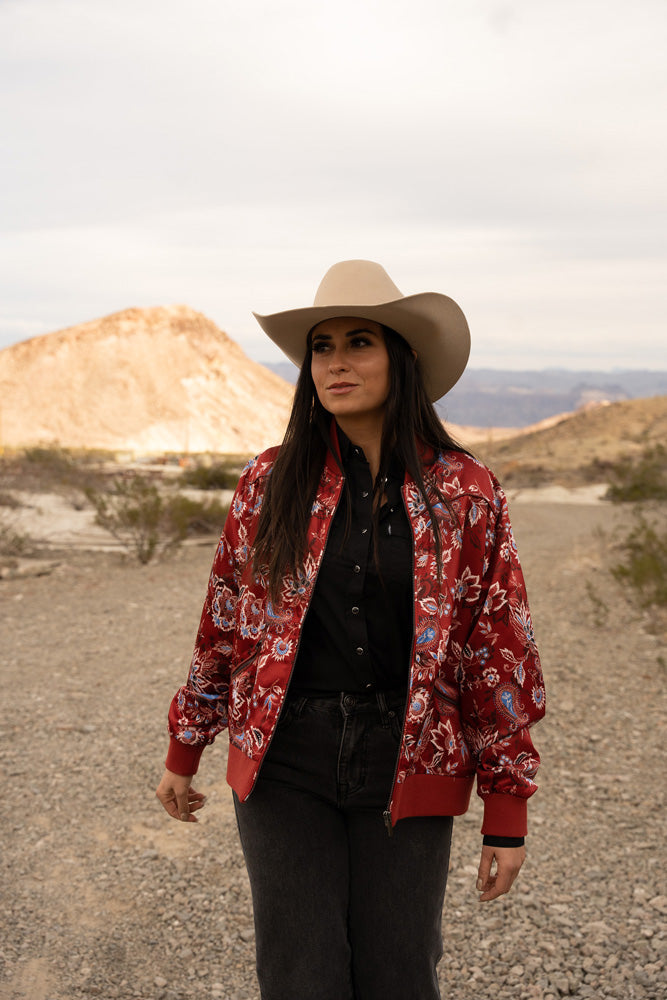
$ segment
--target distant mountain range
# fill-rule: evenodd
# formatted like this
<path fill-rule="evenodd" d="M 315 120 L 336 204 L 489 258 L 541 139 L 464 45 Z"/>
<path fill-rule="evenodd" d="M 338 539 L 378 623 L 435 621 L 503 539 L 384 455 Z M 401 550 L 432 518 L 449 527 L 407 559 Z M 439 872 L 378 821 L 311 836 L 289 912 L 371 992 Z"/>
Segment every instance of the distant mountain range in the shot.
<path fill-rule="evenodd" d="M 479 427 L 526 427 L 553 416 L 578 410 L 590 404 L 667 395 L 667 371 L 625 370 L 610 372 L 551 369 L 539 371 L 510 371 L 486 369 L 467 369 L 459 383 L 435 405 L 444 419 L 456 425 Z M 297 370 L 290 362 L 272 363 L 264 362 L 265 366 L 291 383 L 296 382 Z"/>
<path fill-rule="evenodd" d="M 282 439 L 290 410 L 297 369 L 289 362 L 262 365 L 248 358 L 237 344 L 203 314 L 183 305 L 128 310 L 18 343 L 0 351 L 0 448 L 56 444 L 71 448 L 92 448 L 143 454 L 198 452 L 251 454 Z M 617 403 L 655 396 L 667 397 L 667 372 L 621 371 L 610 373 L 555 370 L 522 372 L 470 369 L 437 407 L 458 438 L 467 443 L 495 440 L 558 415 L 581 410 L 594 403 Z"/>

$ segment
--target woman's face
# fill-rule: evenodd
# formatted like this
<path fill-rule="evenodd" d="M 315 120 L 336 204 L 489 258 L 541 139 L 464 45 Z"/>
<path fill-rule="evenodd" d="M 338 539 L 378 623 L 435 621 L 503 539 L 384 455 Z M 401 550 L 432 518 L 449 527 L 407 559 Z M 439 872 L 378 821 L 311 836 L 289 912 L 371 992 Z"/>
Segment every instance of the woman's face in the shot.
<path fill-rule="evenodd" d="M 381 421 L 390 386 L 390 364 L 382 327 L 373 321 L 357 318 L 339 317 L 319 323 L 311 333 L 312 356 L 311 373 L 318 397 L 323 407 L 337 418 L 360 418 L 377 417 Z"/>

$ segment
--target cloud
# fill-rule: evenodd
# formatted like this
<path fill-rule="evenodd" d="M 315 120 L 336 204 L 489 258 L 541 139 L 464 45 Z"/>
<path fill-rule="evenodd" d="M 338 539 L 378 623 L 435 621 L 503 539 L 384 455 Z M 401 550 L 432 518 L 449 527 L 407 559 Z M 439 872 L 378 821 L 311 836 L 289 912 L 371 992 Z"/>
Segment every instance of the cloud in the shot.
<path fill-rule="evenodd" d="M 478 320 L 479 347 L 491 353 L 499 337 L 523 351 L 529 341 L 560 358 L 604 328 L 603 344 L 620 352 L 630 322 L 657 350 L 664 327 L 665 296 L 656 277 L 667 256 L 661 215 L 665 207 L 666 133 L 658 127 L 667 73 L 662 48 L 667 10 L 662 2 L 575 0 L 503 3 L 492 0 L 371 0 L 324 5 L 298 0 L 250 0 L 245 5 L 117 0 L 109 5 L 77 0 L 6 0 L 0 7 L 0 135 L 5 147 L 0 174 L 4 233 L 0 241 L 5 311 L 22 322 L 54 328 L 134 304 L 187 301 L 260 351 L 250 311 L 308 301 L 322 272 L 335 259 L 361 255 L 384 261 L 400 285 L 461 290 Z M 20 325 L 0 324 L 0 344 L 16 336 Z M 633 288 L 642 288 L 641 306 L 630 307 Z"/>

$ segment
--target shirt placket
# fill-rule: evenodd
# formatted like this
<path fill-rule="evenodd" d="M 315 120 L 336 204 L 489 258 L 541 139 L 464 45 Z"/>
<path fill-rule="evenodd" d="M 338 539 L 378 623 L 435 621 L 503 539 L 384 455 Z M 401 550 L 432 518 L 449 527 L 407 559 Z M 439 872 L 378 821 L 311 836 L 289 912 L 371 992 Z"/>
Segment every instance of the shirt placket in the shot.
<path fill-rule="evenodd" d="M 361 687 L 373 691 L 376 683 L 370 656 L 367 619 L 364 594 L 369 559 L 372 555 L 371 539 L 372 535 L 372 510 L 373 496 L 370 470 L 360 449 L 355 447 L 352 455 L 350 483 L 352 506 L 351 533 L 347 547 L 350 559 L 350 576 L 346 596 L 347 600 L 346 617 L 349 664 L 359 678 Z"/>

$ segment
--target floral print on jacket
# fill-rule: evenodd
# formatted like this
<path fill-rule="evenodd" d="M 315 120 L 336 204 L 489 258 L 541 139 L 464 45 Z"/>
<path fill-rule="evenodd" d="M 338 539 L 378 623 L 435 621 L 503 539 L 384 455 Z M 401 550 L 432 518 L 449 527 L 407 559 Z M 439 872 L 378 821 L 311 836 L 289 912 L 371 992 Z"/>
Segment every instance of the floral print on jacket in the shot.
<path fill-rule="evenodd" d="M 534 779 L 539 761 L 528 728 L 545 714 L 545 693 L 521 568 L 509 519 L 506 498 L 490 470 L 465 453 L 450 451 L 424 458 L 424 481 L 435 509 L 442 542 L 442 579 L 438 579 L 431 520 L 417 485 L 407 474 L 402 493 L 414 540 L 414 634 L 404 726 L 388 813 L 392 823 L 411 815 L 457 815 L 466 811 L 475 778 L 484 804 L 483 833 L 520 837 L 526 833 L 526 802 L 536 789 Z M 170 747 L 166 765 L 178 774 L 195 774 L 202 750 L 226 727 L 229 731 L 228 781 L 242 800 L 250 794 L 280 715 L 330 526 L 342 492 L 343 477 L 331 454 L 326 461 L 312 508 L 308 552 L 300 575 L 286 578 L 276 605 L 267 600 L 266 581 L 252 570 L 252 547 L 264 492 L 277 450 L 269 449 L 248 464 L 239 481 L 214 560 L 187 683 L 176 693 L 169 712 Z M 437 497 L 435 485 L 447 499 L 458 523 L 454 524 Z"/>

